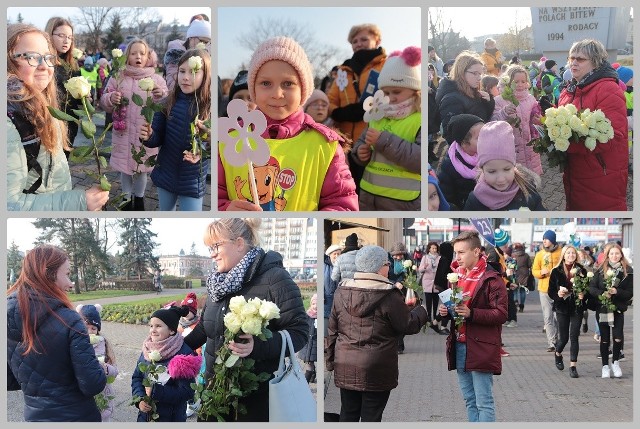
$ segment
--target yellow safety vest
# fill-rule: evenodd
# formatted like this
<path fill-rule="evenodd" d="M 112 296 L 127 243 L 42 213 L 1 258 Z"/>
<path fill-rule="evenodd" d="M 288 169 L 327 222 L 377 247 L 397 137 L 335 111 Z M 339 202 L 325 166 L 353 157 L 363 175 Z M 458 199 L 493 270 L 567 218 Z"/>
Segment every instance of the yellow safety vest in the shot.
<path fill-rule="evenodd" d="M 360 187 L 371 194 L 403 201 L 412 201 L 420 196 L 421 174 L 411 172 L 389 160 L 378 151 L 373 150 L 370 161 L 367 165 L 360 183 Z M 369 123 L 369 127 L 381 131 L 386 131 L 398 136 L 404 140 L 413 144 L 421 126 L 421 112 L 416 112 L 400 120 L 385 118 L 379 121 L 373 121 Z"/>
<path fill-rule="evenodd" d="M 81 76 L 82 76 L 86 77 L 88 81 L 93 88 L 97 88 L 96 87 L 98 76 L 97 67 L 93 66 L 95 67 L 90 71 L 87 71 L 84 67 L 80 67 Z"/>
<path fill-rule="evenodd" d="M 327 142 L 325 137 L 315 130 L 306 130 L 294 137 L 286 139 L 265 139 L 270 149 L 271 159 L 266 166 L 254 166 L 254 172 L 257 184 L 261 208 L 268 211 L 318 211 L 320 195 L 326 174 L 337 149 L 338 142 Z M 251 190 L 248 185 L 249 177 L 247 163 L 239 167 L 229 165 L 224 156 L 224 143 L 219 141 L 219 154 L 221 162 L 225 170 L 225 179 L 229 200 L 239 199 L 249 201 L 253 200 Z"/>

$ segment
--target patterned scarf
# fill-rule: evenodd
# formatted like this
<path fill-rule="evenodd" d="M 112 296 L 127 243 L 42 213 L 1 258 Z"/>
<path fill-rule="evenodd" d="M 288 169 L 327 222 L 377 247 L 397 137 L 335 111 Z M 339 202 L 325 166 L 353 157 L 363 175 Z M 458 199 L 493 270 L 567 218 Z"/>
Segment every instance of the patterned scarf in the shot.
<path fill-rule="evenodd" d="M 478 155 L 469 155 L 462 149 L 457 141 L 454 141 L 450 146 L 448 150 L 448 154 L 454 168 L 464 179 L 475 179 L 477 175 L 476 167 L 478 160 Z"/>
<path fill-rule="evenodd" d="M 402 119 L 410 115 L 416 111 L 415 105 L 415 97 L 411 97 L 406 100 L 402 102 L 395 104 L 390 104 L 385 106 L 384 109 L 385 117 L 392 119 Z"/>
<path fill-rule="evenodd" d="M 214 302 L 219 302 L 228 295 L 238 292 L 242 287 L 243 280 L 247 270 L 259 254 L 260 249 L 256 247 L 249 250 L 239 263 L 226 273 L 212 272 L 208 278 L 206 284 L 209 295 Z"/>
<path fill-rule="evenodd" d="M 599 69 L 594 69 L 587 73 L 579 82 L 575 79 L 572 79 L 568 84 L 566 88 L 567 92 L 571 93 L 575 93 L 577 86 L 583 84 L 589 77 L 595 73 Z"/>
<path fill-rule="evenodd" d="M 176 333 L 163 340 L 157 342 L 153 342 L 150 335 L 144 340 L 142 350 L 145 360 L 150 361 L 149 354 L 152 351 L 157 350 L 162 357 L 162 361 L 172 358 L 181 348 L 184 342 L 184 337 Z"/>
<path fill-rule="evenodd" d="M 478 179 L 473 192 L 479 201 L 491 210 L 497 210 L 508 205 L 516 196 L 520 189 L 516 181 L 514 180 L 509 188 L 504 191 L 497 190 L 486 183 L 482 173 Z"/>

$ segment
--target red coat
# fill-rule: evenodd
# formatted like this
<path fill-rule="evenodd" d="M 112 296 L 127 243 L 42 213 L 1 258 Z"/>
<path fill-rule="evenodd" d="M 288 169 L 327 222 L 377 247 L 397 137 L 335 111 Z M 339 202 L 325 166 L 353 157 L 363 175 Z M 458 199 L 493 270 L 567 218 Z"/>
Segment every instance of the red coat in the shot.
<path fill-rule="evenodd" d="M 490 372 L 496 375 L 500 375 L 502 370 L 500 351 L 502 342 L 501 337 L 502 324 L 507 321 L 507 308 L 508 304 L 506 288 L 498 272 L 488 267 L 468 304 L 472 311 L 472 318 L 466 320 L 466 343 L 467 347 L 466 362 L 462 363 L 456 362 L 455 341 L 456 330 L 452 329 L 447 339 L 447 355 L 448 369 L 453 370 L 459 367 L 469 371 Z M 452 327 L 456 326 L 452 322 Z"/>
<path fill-rule="evenodd" d="M 611 122 L 614 132 L 614 138 L 605 144 L 598 143 L 594 151 L 590 151 L 582 144 L 571 144 L 567 152 L 568 160 L 564 170 L 563 179 L 566 197 L 566 210 L 627 210 L 626 197 L 629 158 L 627 113 L 625 97 L 617 82 L 615 71 L 610 67 L 595 72 L 585 83 L 577 85 L 574 93 L 569 92 L 566 87 L 560 94 L 559 105 L 574 104 L 578 110 L 590 108 L 592 110 L 600 109 Z"/>

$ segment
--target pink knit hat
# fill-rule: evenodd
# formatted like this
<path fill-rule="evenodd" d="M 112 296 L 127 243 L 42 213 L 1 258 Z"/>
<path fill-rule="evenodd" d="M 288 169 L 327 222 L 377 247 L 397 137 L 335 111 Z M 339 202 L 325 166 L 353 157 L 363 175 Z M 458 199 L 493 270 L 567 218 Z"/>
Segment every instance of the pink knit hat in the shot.
<path fill-rule="evenodd" d="M 313 91 L 314 87 L 312 68 L 307 56 L 302 47 L 294 40 L 287 37 L 280 36 L 267 40 L 259 45 L 254 52 L 249 64 L 248 87 L 250 94 L 252 100 L 256 100 L 255 87 L 255 79 L 260 68 L 267 62 L 273 60 L 278 60 L 283 61 L 291 65 L 297 72 L 301 86 L 301 106 L 305 103 Z"/>
<path fill-rule="evenodd" d="M 478 166 L 481 167 L 490 160 L 506 160 L 516 165 L 515 142 L 512 126 L 508 123 L 504 121 L 493 121 L 485 124 L 481 129 L 478 138 L 477 146 Z"/>
<path fill-rule="evenodd" d="M 321 100 L 325 102 L 326 102 L 328 106 L 330 103 L 327 95 L 322 91 L 318 89 L 314 89 L 312 93 L 304 105 L 304 110 L 306 111 L 310 104 L 314 102 L 314 101 Z"/>

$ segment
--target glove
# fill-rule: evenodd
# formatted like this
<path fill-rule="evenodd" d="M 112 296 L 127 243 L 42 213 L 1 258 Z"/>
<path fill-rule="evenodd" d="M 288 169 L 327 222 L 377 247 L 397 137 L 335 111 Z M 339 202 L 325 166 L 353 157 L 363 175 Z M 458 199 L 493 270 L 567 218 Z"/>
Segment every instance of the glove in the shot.
<path fill-rule="evenodd" d="M 331 117 L 334 121 L 341 122 L 359 122 L 363 120 L 364 110 L 361 103 L 353 103 L 343 107 L 339 107 L 333 110 Z"/>

